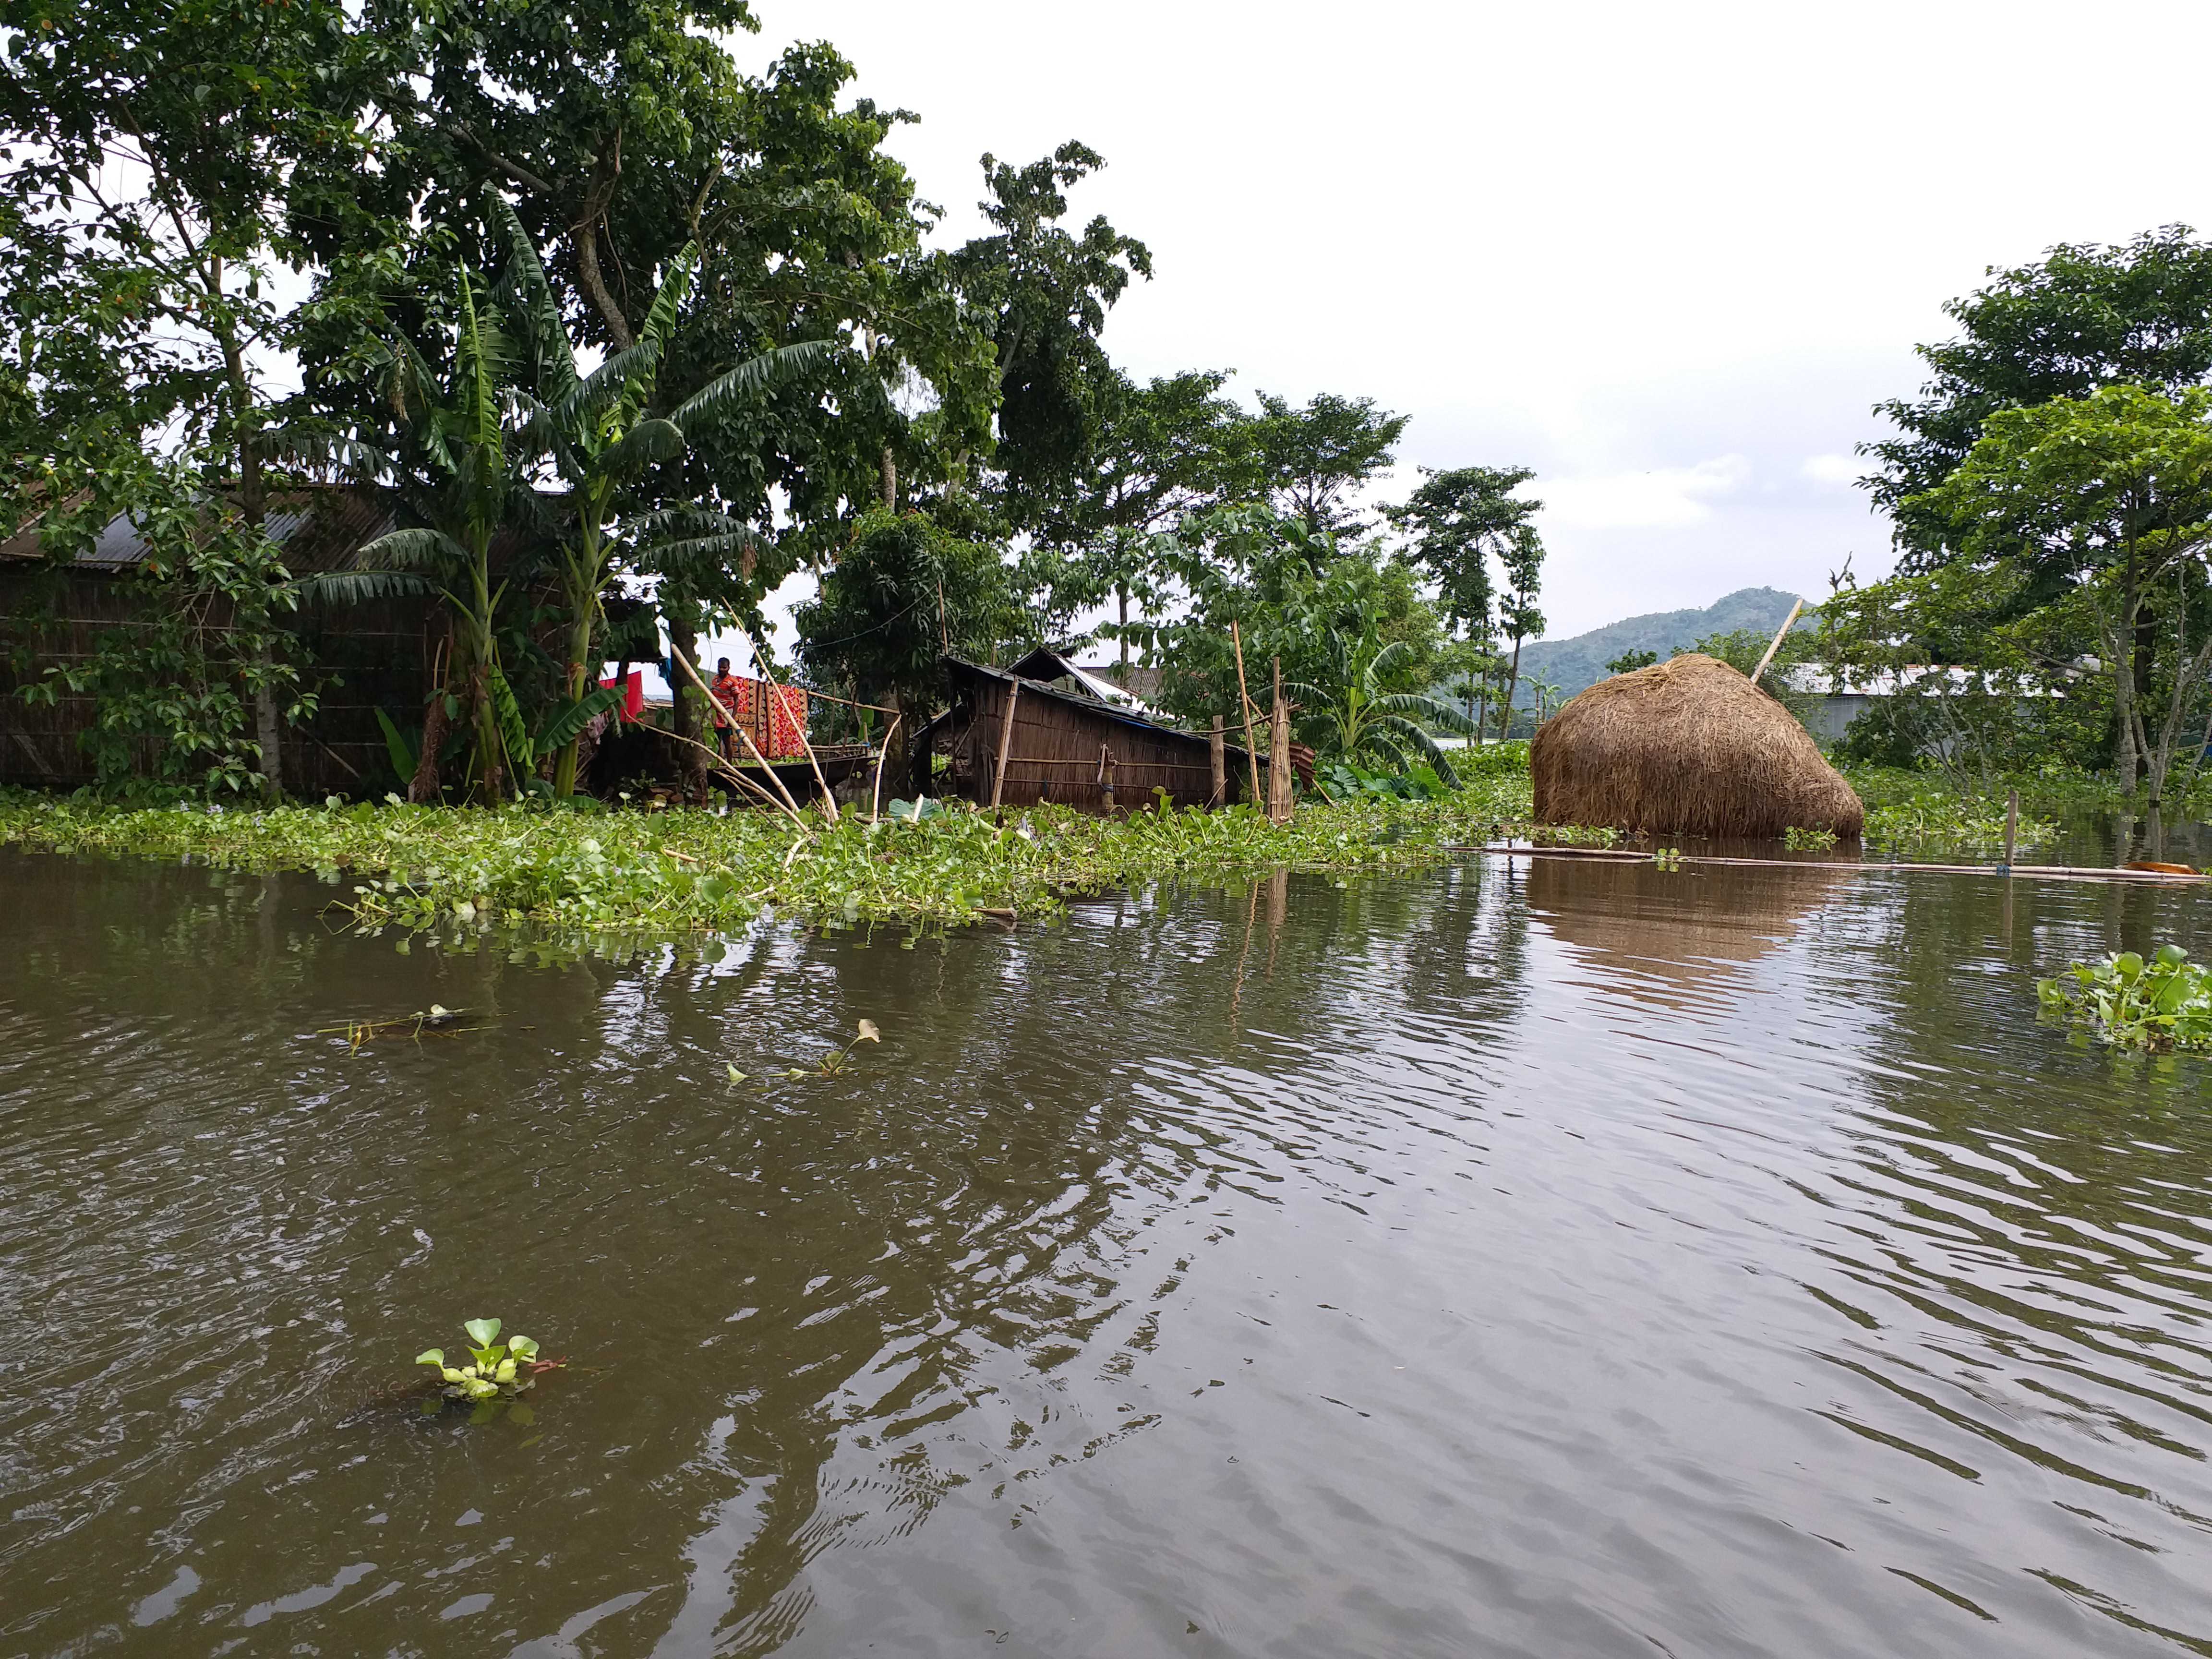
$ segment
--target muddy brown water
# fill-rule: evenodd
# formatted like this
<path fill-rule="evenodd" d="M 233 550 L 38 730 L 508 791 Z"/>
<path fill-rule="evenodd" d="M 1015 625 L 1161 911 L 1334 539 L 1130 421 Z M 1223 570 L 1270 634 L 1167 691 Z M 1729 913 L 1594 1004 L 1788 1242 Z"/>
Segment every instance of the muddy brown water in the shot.
<path fill-rule="evenodd" d="M 330 888 L 143 863 L 0 855 L 0 1654 L 1670 1656 L 2069 1656 L 2212 1653 L 2212 1070 L 2081 1048 L 2036 1020 L 2032 975 L 2069 957 L 2167 938 L 2212 950 L 2195 893 L 1928 878 L 1484 862 L 1417 878 L 1144 894 L 1080 908 L 1063 927 L 920 941 L 773 927 L 717 946 L 562 963 L 335 933 L 319 913 Z M 537 1389 L 529 1422 L 414 1412 L 409 1360 L 489 1314 L 570 1361 Z M 316 1029 L 441 1002 L 482 1029 L 349 1049 Z M 866 1017 L 883 1031 L 836 1075 L 790 1078 Z"/>

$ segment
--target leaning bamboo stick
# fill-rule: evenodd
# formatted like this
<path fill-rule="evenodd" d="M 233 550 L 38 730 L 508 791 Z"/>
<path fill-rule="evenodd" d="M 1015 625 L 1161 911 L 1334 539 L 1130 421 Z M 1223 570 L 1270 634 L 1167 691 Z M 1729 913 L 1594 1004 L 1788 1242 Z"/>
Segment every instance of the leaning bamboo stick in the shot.
<path fill-rule="evenodd" d="M 2003 866 L 1864 861 L 1770 859 L 1731 856 L 1681 854 L 1681 865 L 1795 869 L 1848 873 L 1936 873 L 1991 877 L 2012 876 L 2087 881 L 2104 880 L 2184 885 L 2205 883 L 2212 878 L 2199 874 L 2100 867 L 2013 866 L 2008 872 Z M 1485 844 L 1467 850 L 1502 856 L 1574 858 L 1619 863 L 1649 863 L 1652 854 L 1630 849 Z"/>
<path fill-rule="evenodd" d="M 755 760 L 773 783 L 795 821 L 805 824 L 796 801 L 743 726 L 732 715 L 731 724 Z M 710 706 L 720 707 L 719 702 L 691 663 L 671 642 L 672 658 L 708 699 Z"/>
<path fill-rule="evenodd" d="M 776 811 L 787 813 L 789 810 L 783 801 L 730 765 L 726 758 L 711 746 L 672 732 L 663 733 L 673 741 L 699 749 L 708 757 L 713 772 L 757 796 L 760 801 Z"/>
<path fill-rule="evenodd" d="M 1021 679 L 1013 677 L 1010 683 L 1008 696 L 1002 719 L 994 769 L 990 806 L 996 809 L 1001 803 L 1012 728 L 1021 686 Z"/>
<path fill-rule="evenodd" d="M 870 821 L 873 823 L 878 820 L 880 807 L 880 789 L 884 763 L 902 716 L 895 713 L 891 726 L 887 729 L 882 747 L 878 751 L 872 797 Z"/>
<path fill-rule="evenodd" d="M 1256 806 L 1261 801 L 1256 749 L 1251 714 L 1252 706 L 1249 693 L 1241 648 L 1241 635 L 1238 623 L 1233 618 L 1231 623 L 1232 644 L 1235 654 L 1243 722 L 1247 738 L 1246 749 L 1250 784 L 1250 798 Z"/>
<path fill-rule="evenodd" d="M 1778 648 L 1802 609 L 1803 602 L 1801 598 L 1795 604 L 1750 678 L 1752 684 L 1755 686 L 1775 655 Z"/>

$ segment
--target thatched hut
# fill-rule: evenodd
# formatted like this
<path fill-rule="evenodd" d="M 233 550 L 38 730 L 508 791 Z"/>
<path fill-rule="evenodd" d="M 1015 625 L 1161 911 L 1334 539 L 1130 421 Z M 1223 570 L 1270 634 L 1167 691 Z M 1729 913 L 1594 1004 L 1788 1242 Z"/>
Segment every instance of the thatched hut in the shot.
<path fill-rule="evenodd" d="M 1599 683 L 1572 699 L 1538 730 L 1531 747 L 1534 813 L 1540 822 L 1595 825 L 1662 835 L 1778 838 L 1789 828 L 1831 830 L 1842 839 L 1856 840 L 1863 830 L 1863 805 L 1797 720 L 1733 667 L 1710 656 L 1694 653 Z"/>

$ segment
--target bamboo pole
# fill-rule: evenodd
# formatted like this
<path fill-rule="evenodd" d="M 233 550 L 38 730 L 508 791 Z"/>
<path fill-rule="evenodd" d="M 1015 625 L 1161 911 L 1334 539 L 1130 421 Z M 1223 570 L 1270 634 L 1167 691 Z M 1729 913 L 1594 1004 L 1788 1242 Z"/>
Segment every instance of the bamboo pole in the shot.
<path fill-rule="evenodd" d="M 2013 866 L 2019 812 L 2019 795 L 2016 789 L 2009 790 L 2003 847 L 2003 865 L 2008 872 Z"/>
<path fill-rule="evenodd" d="M 748 632 L 741 632 L 763 681 L 769 688 L 772 699 L 766 731 L 772 736 L 774 714 L 781 708 L 781 691 L 768 666 L 767 658 Z M 797 733 L 821 792 L 825 811 L 834 817 L 836 814 L 835 798 L 822 771 L 811 744 L 807 737 L 803 719 L 798 725 Z"/>
<path fill-rule="evenodd" d="M 884 743 L 878 751 L 872 798 L 870 821 L 873 823 L 878 820 L 880 807 L 880 789 L 884 763 L 890 750 L 891 738 L 895 737 L 902 715 L 895 714 L 891 726 L 887 729 Z"/>
<path fill-rule="evenodd" d="M 1223 716 L 1217 714 L 1212 717 L 1209 742 L 1210 767 L 1212 776 L 1212 793 L 1208 804 L 1211 808 L 1224 805 L 1226 790 L 1225 746 Z"/>
<path fill-rule="evenodd" d="M 1231 623 L 1232 644 L 1235 653 L 1245 735 L 1250 789 L 1249 799 L 1256 805 L 1261 805 L 1256 746 L 1252 721 L 1252 703 L 1249 693 L 1241 648 L 1241 634 L 1238 623 L 1233 618 Z"/>
<path fill-rule="evenodd" d="M 1287 710 L 1282 689 L 1279 657 L 1273 660 L 1273 682 L 1268 786 L 1268 814 L 1270 821 L 1279 825 L 1289 823 L 1293 811 L 1289 750 L 1290 737 Z"/>
<path fill-rule="evenodd" d="M 732 726 L 782 798 L 787 808 L 803 828 L 804 821 L 797 804 L 741 723 L 736 720 L 732 713 Z M 708 697 L 711 707 L 716 703 L 713 694 L 693 665 L 672 642 L 670 648 L 672 659 Z"/>
<path fill-rule="evenodd" d="M 1780 645 L 1802 610 L 1803 602 L 1801 598 L 1795 604 L 1751 676 L 1751 684 L 1755 686 L 1775 655 Z"/>
<path fill-rule="evenodd" d="M 672 732 L 665 734 L 674 742 L 701 750 L 710 760 L 710 770 L 757 797 L 760 802 L 777 812 L 789 815 L 789 809 L 784 801 L 744 775 L 728 763 L 727 759 L 710 746 Z"/>
<path fill-rule="evenodd" d="M 990 805 L 994 808 L 1000 806 L 1001 803 L 1012 728 L 1021 684 L 1019 678 L 1012 678 L 1008 696 L 1002 719 L 995 764 Z"/>

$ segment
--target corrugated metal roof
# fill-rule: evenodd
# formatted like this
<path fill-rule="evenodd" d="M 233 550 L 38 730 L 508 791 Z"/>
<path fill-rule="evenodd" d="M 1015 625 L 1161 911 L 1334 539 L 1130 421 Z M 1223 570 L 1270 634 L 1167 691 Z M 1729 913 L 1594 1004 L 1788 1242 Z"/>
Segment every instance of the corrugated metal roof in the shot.
<path fill-rule="evenodd" d="M 390 507 L 374 496 L 337 485 L 316 485 L 272 491 L 264 507 L 264 530 L 284 551 L 286 566 L 296 575 L 356 568 L 358 550 L 392 526 L 395 518 Z M 143 562 L 148 550 L 132 517 L 124 514 L 109 521 L 73 562 L 76 568 L 119 573 Z M 33 559 L 44 556 L 35 522 L 0 546 L 0 559 Z"/>

